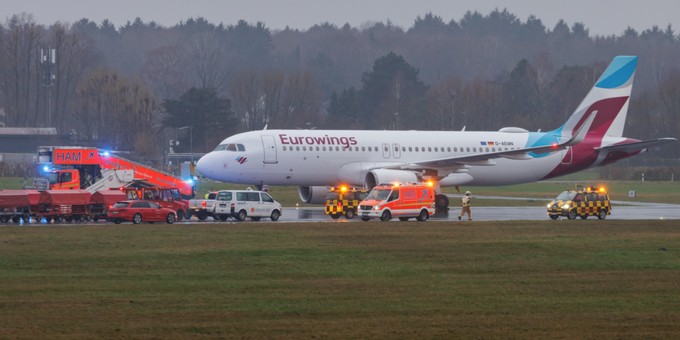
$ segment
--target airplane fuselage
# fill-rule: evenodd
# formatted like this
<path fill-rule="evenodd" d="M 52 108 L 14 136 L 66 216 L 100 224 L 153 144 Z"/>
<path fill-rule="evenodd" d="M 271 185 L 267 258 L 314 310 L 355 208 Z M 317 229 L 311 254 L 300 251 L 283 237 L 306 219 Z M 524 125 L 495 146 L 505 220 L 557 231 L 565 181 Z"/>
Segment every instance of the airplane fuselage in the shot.
<path fill-rule="evenodd" d="M 353 185 L 363 185 L 368 171 L 403 164 L 415 163 L 421 161 L 519 149 L 538 143 L 547 144 L 558 142 L 560 136 L 554 133 L 522 132 L 428 131 L 372 131 L 350 130 L 262 130 L 238 134 L 225 139 L 216 150 L 201 158 L 199 165 L 200 172 L 207 177 L 231 183 L 309 186 L 319 186 L 334 185 L 341 182 Z M 454 172 L 441 177 L 439 184 L 443 186 L 462 185 L 503 185 L 530 182 L 571 173 L 597 164 L 597 154 L 591 149 L 600 146 L 601 140 L 591 142 L 589 158 L 587 140 L 580 144 L 580 157 L 573 157 L 571 149 L 534 155 L 527 159 L 498 158 L 490 162 L 462 165 Z"/>

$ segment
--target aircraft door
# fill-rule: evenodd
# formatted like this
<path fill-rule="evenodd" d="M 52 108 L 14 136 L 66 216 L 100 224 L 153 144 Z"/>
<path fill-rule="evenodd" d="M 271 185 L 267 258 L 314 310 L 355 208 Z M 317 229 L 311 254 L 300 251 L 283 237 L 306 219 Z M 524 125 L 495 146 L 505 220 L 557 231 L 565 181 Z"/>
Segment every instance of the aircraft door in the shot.
<path fill-rule="evenodd" d="M 263 148 L 264 154 L 263 163 L 268 164 L 274 164 L 278 163 L 277 158 L 277 154 L 275 140 L 274 136 L 268 135 L 262 136 Z"/>
<path fill-rule="evenodd" d="M 566 149 L 561 152 L 562 157 L 561 164 L 571 164 L 573 157 L 572 147 L 567 147 Z"/>
<path fill-rule="evenodd" d="M 400 158 L 400 145 L 397 143 L 393 143 L 392 146 L 393 150 L 393 154 L 394 158 Z"/>
<path fill-rule="evenodd" d="M 390 148 L 389 144 L 385 143 L 382 144 L 383 152 L 383 157 L 386 159 L 390 158 Z"/>

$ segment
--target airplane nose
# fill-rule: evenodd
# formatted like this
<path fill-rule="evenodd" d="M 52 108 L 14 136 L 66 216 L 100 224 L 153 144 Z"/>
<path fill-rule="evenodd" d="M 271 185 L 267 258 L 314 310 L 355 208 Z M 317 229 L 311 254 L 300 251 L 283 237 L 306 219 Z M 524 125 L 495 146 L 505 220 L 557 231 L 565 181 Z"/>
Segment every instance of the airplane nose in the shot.
<path fill-rule="evenodd" d="M 215 171 L 212 170 L 213 166 L 211 166 L 212 161 L 210 160 L 215 158 L 212 152 L 209 153 L 203 156 L 196 162 L 196 166 L 195 168 L 197 172 L 206 177 L 211 178 L 211 174 Z"/>

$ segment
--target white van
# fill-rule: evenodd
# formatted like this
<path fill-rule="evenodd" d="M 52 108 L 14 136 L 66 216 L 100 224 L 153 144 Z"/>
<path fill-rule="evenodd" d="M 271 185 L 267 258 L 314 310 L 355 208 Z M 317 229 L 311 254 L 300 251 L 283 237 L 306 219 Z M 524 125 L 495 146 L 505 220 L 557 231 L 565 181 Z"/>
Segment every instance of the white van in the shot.
<path fill-rule="evenodd" d="M 277 221 L 281 215 L 281 204 L 274 200 L 267 192 L 251 190 L 222 190 L 217 192 L 214 209 L 214 217 L 226 222 L 229 217 L 235 217 L 238 221 L 243 221 L 248 217 L 255 221 L 265 218 L 269 218 L 273 221 Z"/>

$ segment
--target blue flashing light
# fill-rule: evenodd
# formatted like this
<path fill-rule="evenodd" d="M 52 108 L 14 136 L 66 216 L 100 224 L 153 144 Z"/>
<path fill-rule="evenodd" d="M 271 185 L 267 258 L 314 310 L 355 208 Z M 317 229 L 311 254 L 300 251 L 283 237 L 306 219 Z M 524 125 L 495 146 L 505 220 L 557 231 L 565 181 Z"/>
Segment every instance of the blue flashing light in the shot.
<path fill-rule="evenodd" d="M 187 184 L 194 185 L 195 183 L 195 181 L 191 178 L 184 180 Z"/>
<path fill-rule="evenodd" d="M 110 152 L 107 150 L 102 150 L 100 154 L 105 157 L 106 157 L 110 156 Z"/>
<path fill-rule="evenodd" d="M 48 165 L 44 165 L 42 169 L 44 173 L 45 172 L 49 172 L 50 171 L 50 167 Z"/>

